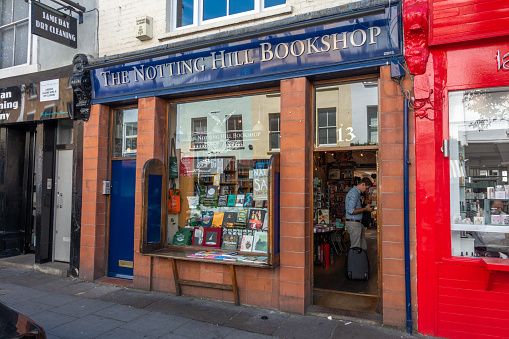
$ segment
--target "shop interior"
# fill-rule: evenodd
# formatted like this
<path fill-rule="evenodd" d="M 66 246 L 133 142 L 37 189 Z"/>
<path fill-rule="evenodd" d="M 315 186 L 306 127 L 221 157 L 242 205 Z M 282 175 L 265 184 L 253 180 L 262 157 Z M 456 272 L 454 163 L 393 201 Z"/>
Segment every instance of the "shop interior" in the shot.
<path fill-rule="evenodd" d="M 334 151 L 320 151 L 314 153 L 313 203 L 314 207 L 314 235 L 313 246 L 314 276 L 314 304 L 323 307 L 366 313 L 377 313 L 379 297 L 378 272 L 378 243 L 377 210 L 363 214 L 363 222 L 367 244 L 367 251 L 369 263 L 369 275 L 367 280 L 349 280 L 345 271 L 345 259 L 350 246 L 349 235 L 345 227 L 345 198 L 349 190 L 356 185 L 364 177 L 369 177 L 374 185 L 362 195 L 363 203 L 377 206 L 377 150 L 366 150 Z"/>

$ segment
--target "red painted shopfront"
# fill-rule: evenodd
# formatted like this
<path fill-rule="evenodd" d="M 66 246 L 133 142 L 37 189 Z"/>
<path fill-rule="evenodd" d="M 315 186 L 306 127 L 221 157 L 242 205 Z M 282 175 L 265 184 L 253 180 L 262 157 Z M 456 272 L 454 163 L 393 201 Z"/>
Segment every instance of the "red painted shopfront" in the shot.
<path fill-rule="evenodd" d="M 501 177 L 499 184 L 507 184 L 504 145 L 507 141 L 507 127 L 506 94 L 509 83 L 508 57 L 509 49 L 509 4 L 505 1 L 462 0 L 458 1 L 430 1 L 405 1 L 405 15 L 406 55 L 409 68 L 414 75 L 415 110 L 417 258 L 418 332 L 425 334 L 450 338 L 508 338 L 509 332 L 509 260 L 495 257 L 504 257 L 501 243 L 506 243 L 507 233 L 504 222 L 494 221 L 493 206 L 483 205 L 492 200 L 494 196 L 490 186 L 497 187 L 495 176 Z M 476 244 L 474 252 L 466 249 L 464 243 L 477 241 L 474 237 L 478 233 L 502 236 L 497 250 L 491 252 L 489 246 L 480 251 Z M 459 106 L 462 114 L 469 111 L 483 112 L 482 118 L 467 123 L 466 117 L 459 125 L 456 119 Z M 490 163 L 490 148 L 495 144 L 499 154 L 499 164 Z M 473 148 L 477 146 L 485 147 L 475 152 L 485 154 L 475 159 Z M 507 207 L 506 195 L 495 196 Z M 476 101 L 474 106 L 470 105 L 471 98 L 483 98 L 483 102 Z M 493 110 L 498 115 L 488 116 Z M 498 131 L 503 132 L 503 137 L 498 137 Z M 470 230 L 485 230 L 485 233 Z"/>

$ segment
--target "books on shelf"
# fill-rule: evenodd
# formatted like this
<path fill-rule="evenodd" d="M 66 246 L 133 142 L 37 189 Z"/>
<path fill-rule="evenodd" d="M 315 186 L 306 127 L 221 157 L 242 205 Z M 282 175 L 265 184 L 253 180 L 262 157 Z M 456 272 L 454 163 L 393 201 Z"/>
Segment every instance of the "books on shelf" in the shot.
<path fill-rule="evenodd" d="M 248 223 L 248 227 L 249 229 L 258 230 L 262 230 L 266 211 L 262 209 L 258 209 L 254 208 L 249 210 L 249 214 Z"/>
<path fill-rule="evenodd" d="M 254 236 L 245 234 L 244 236 L 243 234 L 241 245 L 241 251 L 246 252 L 251 252 L 253 248 L 253 244 Z"/>
<path fill-rule="evenodd" d="M 222 227 L 223 223 L 224 216 L 224 212 L 214 212 L 213 219 L 211 225 L 211 227 Z"/>
<path fill-rule="evenodd" d="M 219 195 L 218 202 L 218 207 L 226 207 L 227 205 L 227 195 Z"/>
<path fill-rule="evenodd" d="M 218 194 L 218 187 L 213 185 L 209 185 L 207 186 L 206 197 L 208 199 L 215 199 L 215 198 Z"/>
<path fill-rule="evenodd" d="M 253 195 L 252 193 L 246 193 L 245 196 L 244 203 L 244 207 L 253 207 L 254 204 Z"/>
<path fill-rule="evenodd" d="M 254 233 L 253 247 L 252 251 L 254 252 L 263 253 L 267 253 L 268 245 L 268 236 L 267 232 L 262 232 L 258 231 Z"/>
<path fill-rule="evenodd" d="M 222 227 L 233 228 L 237 220 L 237 212 L 225 212 L 224 215 Z"/>
<path fill-rule="evenodd" d="M 201 225 L 205 227 L 209 227 L 211 226 L 214 215 L 214 212 L 212 211 L 203 211 L 202 214 Z"/>
<path fill-rule="evenodd" d="M 236 195 L 236 199 L 235 206 L 238 207 L 243 207 L 244 205 L 245 199 L 245 195 L 243 194 L 238 194 Z"/>
<path fill-rule="evenodd" d="M 240 209 L 237 214 L 237 219 L 235 224 L 236 226 L 245 227 L 247 220 L 248 209 Z"/>
<path fill-rule="evenodd" d="M 232 194 L 233 195 L 228 195 L 227 204 L 228 207 L 234 207 L 235 205 L 236 199 L 236 195 Z"/>

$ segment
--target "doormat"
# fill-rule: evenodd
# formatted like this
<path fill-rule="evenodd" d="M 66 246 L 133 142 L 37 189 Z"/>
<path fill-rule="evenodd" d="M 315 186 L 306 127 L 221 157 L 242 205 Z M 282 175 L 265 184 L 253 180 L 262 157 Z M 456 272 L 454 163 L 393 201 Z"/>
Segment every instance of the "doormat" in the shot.
<path fill-rule="evenodd" d="M 321 307 L 333 308 L 338 309 L 342 309 L 359 312 L 370 313 L 377 313 L 376 309 L 378 302 L 378 297 L 376 296 L 357 294 L 351 293 L 347 293 L 336 291 L 326 291 L 314 304 Z"/>

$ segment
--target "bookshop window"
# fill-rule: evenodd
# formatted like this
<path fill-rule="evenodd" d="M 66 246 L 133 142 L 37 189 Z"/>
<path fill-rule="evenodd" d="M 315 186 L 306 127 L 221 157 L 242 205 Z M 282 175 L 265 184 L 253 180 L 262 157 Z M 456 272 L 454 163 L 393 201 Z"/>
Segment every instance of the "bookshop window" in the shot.
<path fill-rule="evenodd" d="M 114 137 L 114 144 L 113 157 L 122 157 L 135 156 L 137 149 L 137 130 L 138 112 L 137 108 L 128 108 L 124 109 L 118 109 L 113 111 L 114 129 L 113 133 Z"/>
<path fill-rule="evenodd" d="M 451 252 L 453 256 L 509 258 L 509 186 L 508 177 L 509 155 L 509 87 L 481 89 L 450 92 L 449 96 L 450 182 L 451 238 Z"/>
<path fill-rule="evenodd" d="M 269 178 L 270 144 L 267 136 L 270 124 L 271 112 L 278 111 L 280 106 L 280 97 L 273 95 L 262 94 L 169 104 L 170 130 L 175 130 L 177 152 L 180 156 L 178 178 L 174 180 L 179 189 L 181 205 L 180 212 L 169 218 L 167 244 L 175 246 L 185 246 L 196 247 L 204 251 L 218 249 L 255 255 L 267 255 L 268 236 L 271 232 L 268 221 Z M 194 147 L 196 129 L 190 125 L 199 122 L 202 128 L 201 148 Z"/>
<path fill-rule="evenodd" d="M 269 114 L 269 138 L 270 150 L 279 150 L 280 148 L 280 115 L 279 113 L 275 113 L 273 114 Z"/>
<path fill-rule="evenodd" d="M 316 122 L 316 144 L 319 146 L 331 146 L 340 147 L 374 145 L 378 145 L 378 87 L 377 80 L 350 83 L 335 85 L 320 86 L 315 88 Z"/>

